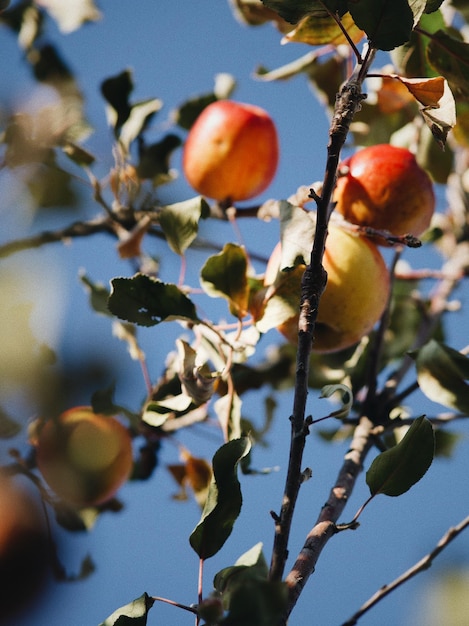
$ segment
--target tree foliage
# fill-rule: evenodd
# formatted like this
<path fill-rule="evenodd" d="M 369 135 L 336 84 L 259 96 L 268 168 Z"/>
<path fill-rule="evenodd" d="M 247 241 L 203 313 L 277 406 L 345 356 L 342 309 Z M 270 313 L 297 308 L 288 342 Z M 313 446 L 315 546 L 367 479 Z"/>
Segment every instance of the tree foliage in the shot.
<path fill-rule="evenodd" d="M 176 176 L 171 160 L 204 107 L 237 92 L 233 78 L 219 74 L 213 89 L 180 103 L 156 141 L 148 141 L 149 130 L 164 105 L 158 97 L 134 101 L 134 78 L 128 69 L 102 79 L 101 92 L 112 137 L 113 167 L 103 175 L 98 174 L 100 161 L 87 147 L 89 131 L 82 90 L 59 50 L 45 36 L 49 17 L 66 34 L 101 16 L 92 0 L 69 3 L 33 0 L 0 5 L 0 24 L 14 33 L 37 82 L 54 90 L 54 101 L 32 112 L 11 109 L 1 117 L 1 176 L 14 176 L 38 209 L 64 207 L 77 212 L 77 221 L 0 243 L 1 259 L 58 242 L 104 234 L 115 247 L 116 273 L 108 289 L 83 272 L 80 277 L 95 315 L 105 315 L 143 370 L 142 403 L 129 409 L 114 402 L 114 389 L 101 389 L 85 400 L 99 414 L 119 414 L 133 440 L 144 443 L 136 454 L 133 479 L 142 481 L 153 475 L 161 448 L 174 433 L 198 424 L 217 423 L 219 447 L 210 461 L 186 450 L 169 469 L 186 498 L 188 487 L 202 507 L 201 518 L 188 539 L 201 564 L 219 552 L 230 536 L 242 508 L 241 474 L 257 473 L 250 466 L 265 433 L 242 415 L 243 394 L 256 389 L 292 389 L 291 442 L 283 499 L 273 513 L 273 551 L 267 556 L 259 543 L 216 575 L 212 589 L 201 587 L 194 606 L 173 603 L 207 625 L 267 626 L 285 624 L 306 584 L 326 543 L 340 532 L 357 526 L 367 500 L 349 525 L 338 522 L 364 466 L 371 495 L 400 496 L 423 478 L 435 455 L 448 453 L 447 424 L 469 417 L 468 346 L 449 346 L 446 329 L 455 313 L 450 301 L 456 289 L 466 289 L 469 266 L 469 187 L 467 173 L 469 134 L 469 44 L 466 40 L 468 14 L 463 2 L 447 0 L 302 0 L 230 0 L 233 16 L 248 26 L 274 25 L 282 42 L 310 44 L 312 51 L 280 68 L 255 70 L 260 83 L 304 77 L 330 117 L 329 145 L 324 148 L 324 180 L 257 205 L 241 207 L 197 196 L 164 202 L 165 191 Z M 445 211 L 438 211 L 422 240 L 349 224 L 344 227 L 356 235 L 387 246 L 392 292 L 386 311 L 371 332 L 350 348 L 326 354 L 315 351 L 316 315 L 327 281 L 322 263 L 330 220 L 335 220 L 333 193 L 344 143 L 357 148 L 384 142 L 409 148 L 449 200 Z M 53 352 L 30 336 L 21 337 L 26 365 L 13 357 L 18 339 L 12 319 L 28 321 L 31 312 L 13 300 L 17 277 L 0 270 L 0 280 L 7 297 L 0 304 L 0 319 L 12 329 L 3 340 L 6 358 L 0 366 L 4 379 L 34 398 L 39 416 L 56 417 L 67 408 L 43 390 L 53 378 Z M 294 508 L 310 470 L 304 469 L 303 454 L 314 428 L 326 439 L 346 438 L 351 442 L 328 498 L 290 571 L 285 573 Z M 28 452 L 13 452 L 1 466 L 9 475 L 26 477 L 41 496 L 48 515 L 69 532 L 90 528 L 102 511 L 119 510 L 118 500 L 84 510 L 61 501 L 48 489 L 35 465 L 34 437 L 23 428 L 20 417 L 0 409 L 0 438 L 20 437 Z M 236 221 L 277 219 L 283 247 L 281 273 L 271 285 L 253 267 L 254 253 L 238 242 L 205 242 L 198 232 L 203 221 Z M 143 326 L 155 341 L 167 324 L 182 329 L 172 353 L 161 356 L 161 376 L 155 381 L 147 372 Z M 158 597 L 151 592 L 123 606 L 102 622 L 106 625 L 145 624 Z M 425 245 L 442 259 L 439 269 L 420 272 L 402 262 L 403 249 Z M 299 312 L 297 343 L 282 343 L 262 357 L 263 338 Z M 163 251 L 181 264 L 178 283 L 166 282 L 157 258 L 146 252 L 149 238 L 159 240 Z M 306 415 L 306 396 L 311 392 L 322 398 L 340 395 L 341 408 L 321 417 Z M 404 403 L 417 390 L 433 403 L 434 415 L 411 414 Z M 204 254 L 197 285 L 185 284 L 187 264 L 194 249 Z M 94 201 L 94 217 L 80 213 L 84 199 L 75 180 L 86 181 L 87 205 Z M 324 421 L 331 428 L 326 431 L 315 425 Z"/>

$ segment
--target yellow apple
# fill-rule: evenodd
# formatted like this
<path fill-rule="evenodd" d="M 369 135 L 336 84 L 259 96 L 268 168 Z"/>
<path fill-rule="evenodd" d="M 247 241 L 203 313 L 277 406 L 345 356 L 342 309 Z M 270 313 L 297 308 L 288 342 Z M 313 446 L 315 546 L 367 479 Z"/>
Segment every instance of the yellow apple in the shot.
<path fill-rule="evenodd" d="M 254 105 L 225 100 L 221 100 L 208 105 L 197 118 L 188 135 L 183 154 L 183 170 L 190 185 L 199 193 L 220 201 L 239 201 L 248 199 L 259 194 L 266 189 L 274 177 L 278 163 L 279 153 L 277 133 L 273 120 L 265 110 Z"/>
<path fill-rule="evenodd" d="M 339 176 L 334 194 L 337 209 L 349 222 L 382 230 L 386 230 L 395 235 L 411 234 L 417 237 L 428 228 L 435 208 L 435 199 L 432 182 L 427 173 L 419 165 L 414 156 L 409 150 L 387 144 L 380 144 L 360 150 L 342 163 L 338 170 L 344 173 Z"/>
<path fill-rule="evenodd" d="M 323 262 L 328 278 L 326 288 L 320 300 L 314 336 L 313 351 L 322 353 L 338 351 L 353 345 L 370 332 L 382 315 L 387 304 L 390 288 L 390 279 L 386 265 L 377 247 L 366 238 L 352 234 L 335 225 L 330 225 Z M 258 325 L 263 331 L 272 323 L 290 342 L 297 343 L 301 281 L 305 265 L 299 265 L 293 271 L 281 272 L 281 246 L 279 242 L 271 254 L 265 275 L 265 285 L 273 287 L 267 290 L 264 314 L 266 318 L 263 324 L 262 317 Z"/>
<path fill-rule="evenodd" d="M 63 413 L 56 419 L 50 419 L 38 426 L 35 443 L 38 469 L 52 490 L 65 501 L 80 507 L 100 504 L 111 498 L 130 475 L 133 463 L 131 438 L 126 428 L 115 418 L 97 414 L 89 407 L 75 407 Z"/>

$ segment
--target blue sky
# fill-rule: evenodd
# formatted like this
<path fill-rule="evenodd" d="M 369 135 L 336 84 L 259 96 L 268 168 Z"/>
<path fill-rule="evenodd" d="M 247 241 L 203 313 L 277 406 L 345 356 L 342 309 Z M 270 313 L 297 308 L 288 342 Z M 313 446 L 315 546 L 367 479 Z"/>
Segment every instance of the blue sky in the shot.
<path fill-rule="evenodd" d="M 102 0 L 103 19 L 65 37 L 51 23 L 47 25 L 84 91 L 88 118 L 97 129 L 86 145 L 96 154 L 103 174 L 110 165 L 110 131 L 106 128 L 104 105 L 98 90 L 101 80 L 131 67 L 135 83 L 134 100 L 158 97 L 166 103 L 153 124 L 155 138 L 166 129 L 170 111 L 190 96 L 210 91 L 217 72 L 231 72 L 239 83 L 233 98 L 265 107 L 276 121 L 280 136 L 281 160 L 277 178 L 260 199 L 288 197 L 299 186 L 323 178 L 328 120 L 303 77 L 280 83 L 264 83 L 254 80 L 251 73 L 259 63 L 274 69 L 302 55 L 311 49 L 299 44 L 280 45 L 278 33 L 270 26 L 250 30 L 235 21 L 225 0 L 157 0 Z M 187 538 L 200 517 L 196 504 L 173 502 L 174 487 L 163 467 L 178 460 L 176 446 L 164 445 L 159 468 L 150 482 L 125 486 L 120 493 L 126 509 L 118 515 L 104 515 L 90 534 L 75 536 L 62 546 L 64 562 L 71 571 L 77 570 L 81 559 L 89 552 L 98 568 L 87 581 L 54 586 L 32 615 L 23 617 L 15 626 L 93 626 L 119 607 L 145 592 L 189 604 L 196 601 L 198 563 Z M 437 461 L 420 483 L 399 499 L 380 497 L 367 510 L 357 531 L 342 533 L 329 543 L 290 621 L 292 626 L 338 626 L 381 586 L 394 578 L 429 551 L 447 529 L 467 514 L 467 489 L 468 427 L 455 459 Z M 117 274 L 130 272 L 123 262 L 116 263 L 114 248 L 98 237 L 88 242 L 77 242 L 65 250 L 53 245 L 50 250 L 23 254 L 22 261 L 28 269 L 38 262 L 55 266 L 71 306 L 62 301 L 61 350 L 86 354 L 80 333 L 87 333 L 88 343 L 109 342 L 115 359 L 126 359 L 125 348 L 112 337 L 108 320 L 94 318 L 76 276 L 81 266 L 96 280 L 106 282 Z M 269 555 L 273 531 L 269 510 L 279 508 L 287 459 L 291 391 L 279 393 L 275 427 L 268 436 L 269 447 L 255 450 L 255 467 L 280 466 L 279 471 L 263 477 L 243 477 L 244 511 L 223 551 L 207 564 L 205 583 L 208 591 L 212 575 L 261 540 Z M 313 468 L 313 477 L 301 491 L 290 553 L 295 556 L 318 513 L 339 468 L 347 444 L 326 445 L 314 434 L 308 443 L 305 462 Z M 394 594 L 359 622 L 363 626 L 418 626 L 419 600 L 426 581 L 447 564 L 469 560 L 468 538 L 460 537 L 428 573 Z M 20 103 L 34 86 L 12 36 L 3 29 L 0 33 L 0 57 L 5 60 L 0 95 Z M 278 224 L 240 224 L 247 247 L 267 256 L 278 239 Z M 172 332 L 145 330 L 140 334 L 148 349 L 150 372 L 156 378 Z M 118 381 L 118 400 L 130 405 L 140 400 L 142 386 L 139 368 L 131 362 L 123 380 Z M 163 605 L 153 607 L 148 624 L 174 626 L 192 623 L 192 618 Z M 218 441 L 197 428 L 183 436 L 183 443 L 199 454 L 213 455 Z M 248 393 L 243 404 L 246 415 L 256 416 L 267 392 Z M 351 518 L 369 493 L 361 480 L 343 520 Z M 166 280 L 176 280 L 179 260 L 169 257 L 162 264 Z M 233 239 L 228 227 L 206 227 L 206 237 Z M 420 267 L 437 262 L 421 252 L 408 254 L 406 259 Z M 193 193 L 181 177 L 173 186 L 174 197 L 181 199 Z M 324 404 L 311 392 L 308 411 L 322 413 Z M 16 216 L 10 228 L 19 234 L 27 225 L 27 219 Z M 465 344 L 456 326 L 449 332 L 457 347 Z M 415 411 L 436 411 L 424 401 Z M 4 202 L 0 210 L 5 215 L 13 208 Z M 180 165 L 180 151 L 174 159 L 174 168 Z M 84 191 L 92 215 L 94 206 Z M 440 211 L 445 204 L 440 193 Z"/>

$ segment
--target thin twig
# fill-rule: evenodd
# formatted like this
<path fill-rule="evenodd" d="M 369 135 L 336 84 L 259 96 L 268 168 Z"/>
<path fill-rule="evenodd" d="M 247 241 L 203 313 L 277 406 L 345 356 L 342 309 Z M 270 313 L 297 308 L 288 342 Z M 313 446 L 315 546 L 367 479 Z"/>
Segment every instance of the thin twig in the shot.
<path fill-rule="evenodd" d="M 355 430 L 350 449 L 345 456 L 343 464 L 327 501 L 323 507 L 314 526 L 308 535 L 295 563 L 286 578 L 286 582 L 289 589 L 289 600 L 285 620 L 281 623 L 286 625 L 286 619 L 293 609 L 310 576 L 314 572 L 316 564 L 322 551 L 329 539 L 337 533 L 336 524 L 352 493 L 357 478 L 361 471 L 365 457 L 372 446 L 373 439 L 372 435 L 374 426 L 369 418 L 363 417 Z"/>
<path fill-rule="evenodd" d="M 403 584 L 421 572 L 429 568 L 436 557 L 462 532 L 469 526 L 469 515 L 456 526 L 450 528 L 440 540 L 434 549 L 413 566 L 392 582 L 382 587 L 348 620 L 341 626 L 354 626 L 363 615 L 389 594 Z"/>

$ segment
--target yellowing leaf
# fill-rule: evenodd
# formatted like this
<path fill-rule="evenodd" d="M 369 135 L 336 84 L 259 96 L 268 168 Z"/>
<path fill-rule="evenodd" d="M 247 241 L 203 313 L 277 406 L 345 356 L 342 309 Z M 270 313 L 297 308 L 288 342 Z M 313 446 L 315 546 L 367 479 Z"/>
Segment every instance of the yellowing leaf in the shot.
<path fill-rule="evenodd" d="M 282 43 L 294 42 L 305 43 L 311 45 L 339 45 L 348 43 L 347 39 L 336 21 L 329 15 L 320 16 L 316 15 L 307 15 L 299 21 L 295 28 L 284 36 Z M 364 32 L 356 26 L 350 14 L 346 12 L 341 21 L 343 26 L 354 43 L 358 43 L 364 36 Z"/>
<path fill-rule="evenodd" d="M 430 78 L 406 78 L 401 76 L 393 75 L 393 78 L 397 78 L 422 105 L 427 106 L 439 106 L 439 103 L 444 94 L 445 86 L 445 80 L 442 76 Z"/>

